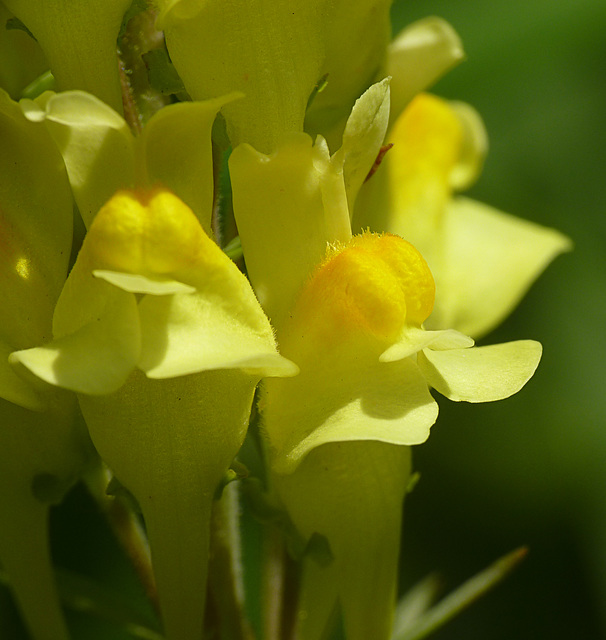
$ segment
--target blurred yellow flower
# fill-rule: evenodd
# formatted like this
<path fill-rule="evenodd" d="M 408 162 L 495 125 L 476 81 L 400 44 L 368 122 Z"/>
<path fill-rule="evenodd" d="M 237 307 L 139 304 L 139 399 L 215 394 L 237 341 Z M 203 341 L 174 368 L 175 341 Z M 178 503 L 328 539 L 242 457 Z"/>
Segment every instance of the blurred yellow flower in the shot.
<path fill-rule="evenodd" d="M 426 326 L 434 329 L 455 328 L 475 338 L 482 336 L 499 324 L 515 307 L 537 277 L 558 254 L 571 248 L 571 241 L 561 233 L 498 211 L 483 204 L 452 193 L 470 186 L 480 173 L 487 147 L 486 135 L 480 117 L 469 105 L 452 103 L 427 94 L 419 94 L 396 120 L 388 135 L 388 141 L 394 143 L 379 170 L 361 190 L 354 213 L 353 228 L 396 233 L 414 244 L 430 265 L 438 290 L 434 311 Z"/>

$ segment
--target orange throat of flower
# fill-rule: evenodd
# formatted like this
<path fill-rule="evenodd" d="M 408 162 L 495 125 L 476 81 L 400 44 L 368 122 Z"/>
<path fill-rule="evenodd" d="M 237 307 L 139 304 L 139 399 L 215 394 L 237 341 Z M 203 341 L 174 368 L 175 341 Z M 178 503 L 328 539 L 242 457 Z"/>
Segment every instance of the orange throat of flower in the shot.
<path fill-rule="evenodd" d="M 366 232 L 353 238 L 347 245 L 330 249 L 326 259 L 316 270 L 300 295 L 292 320 L 307 333 L 311 331 L 332 342 L 353 335 L 363 334 L 387 342 L 395 341 L 405 326 L 420 326 L 429 316 L 433 308 L 435 293 L 434 280 L 427 264 L 419 252 L 409 243 L 398 236 Z"/>

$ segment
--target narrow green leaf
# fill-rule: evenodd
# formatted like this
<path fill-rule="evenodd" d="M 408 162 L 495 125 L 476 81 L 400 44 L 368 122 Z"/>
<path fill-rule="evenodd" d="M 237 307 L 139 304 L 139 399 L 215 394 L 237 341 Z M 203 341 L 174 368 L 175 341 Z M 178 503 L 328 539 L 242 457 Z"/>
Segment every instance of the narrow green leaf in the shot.
<path fill-rule="evenodd" d="M 414 624 L 405 627 L 403 631 L 395 633 L 392 640 L 419 640 L 428 636 L 457 615 L 505 578 L 520 562 L 526 556 L 528 549 L 521 547 L 500 558 L 491 565 L 464 583 L 457 589 L 442 600 L 427 612 L 418 617 Z"/>
<path fill-rule="evenodd" d="M 239 236 L 234 237 L 223 249 L 227 256 L 234 261 L 236 261 L 241 258 L 243 254 L 241 242 Z"/>

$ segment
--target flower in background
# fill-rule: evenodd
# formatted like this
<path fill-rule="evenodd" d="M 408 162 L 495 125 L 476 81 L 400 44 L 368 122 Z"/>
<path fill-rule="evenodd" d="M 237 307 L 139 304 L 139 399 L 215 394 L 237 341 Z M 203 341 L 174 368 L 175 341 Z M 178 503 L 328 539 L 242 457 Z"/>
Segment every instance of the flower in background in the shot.
<path fill-rule="evenodd" d="M 487 205 L 453 194 L 457 190 L 469 187 L 480 173 L 487 145 L 483 125 L 477 113 L 468 105 L 449 102 L 427 94 L 421 94 L 414 98 L 394 123 L 386 139 L 394 146 L 387 154 L 379 170 L 362 189 L 354 212 L 354 227 L 396 233 L 414 244 L 427 260 L 435 278 L 438 291 L 434 311 L 426 326 L 432 328 L 455 328 L 469 335 L 480 337 L 495 327 L 512 311 L 533 282 L 556 256 L 571 247 L 570 240 L 561 233 L 498 211 Z"/>

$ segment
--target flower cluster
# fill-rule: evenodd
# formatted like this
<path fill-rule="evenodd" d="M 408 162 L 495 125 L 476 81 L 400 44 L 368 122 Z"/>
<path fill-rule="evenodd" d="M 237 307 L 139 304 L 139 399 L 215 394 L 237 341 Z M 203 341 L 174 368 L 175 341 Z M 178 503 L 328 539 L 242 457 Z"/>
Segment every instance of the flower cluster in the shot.
<path fill-rule="evenodd" d="M 321 640 L 339 616 L 348 640 L 389 640 L 395 603 L 401 508 L 411 471 L 410 447 L 426 440 L 439 412 L 431 389 L 454 401 L 483 402 L 503 399 L 519 391 L 533 375 L 541 356 L 541 345 L 531 340 L 477 347 L 473 343 L 506 317 L 546 265 L 570 244 L 564 236 L 453 194 L 471 185 L 481 169 L 487 141 L 480 118 L 471 107 L 425 94 L 426 88 L 464 56 L 453 28 L 435 17 L 410 25 L 390 44 L 389 0 L 157 0 L 150 4 L 125 0 L 4 0 L 0 14 L 29 31 L 0 33 L 0 56 L 13 61 L 0 78 L 0 285 L 4 303 L 1 310 L 0 424 L 0 558 L 33 640 L 67 640 L 69 633 L 61 612 L 48 550 L 46 522 L 49 506 L 60 501 L 73 484 L 108 469 L 139 505 L 145 523 L 163 631 L 167 640 L 201 640 L 209 629 L 205 613 L 209 557 L 215 546 L 213 517 L 249 430 L 262 458 L 263 499 L 281 514 L 279 535 L 295 552 L 301 576 L 292 624 L 297 639 Z M 25 86 L 49 65 L 52 92 Z M 241 255 L 229 257 L 229 247 L 241 245 Z M 18 56 L 26 45 L 35 53 Z"/>

